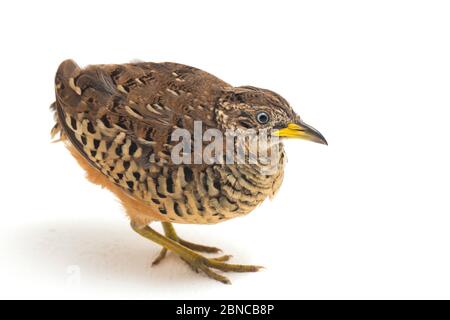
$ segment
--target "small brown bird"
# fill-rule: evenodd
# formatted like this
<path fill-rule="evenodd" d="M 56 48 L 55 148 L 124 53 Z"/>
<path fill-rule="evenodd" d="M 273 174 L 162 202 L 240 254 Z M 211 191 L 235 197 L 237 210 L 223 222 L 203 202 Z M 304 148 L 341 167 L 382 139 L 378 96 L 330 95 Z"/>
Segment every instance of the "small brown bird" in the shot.
<path fill-rule="evenodd" d="M 58 68 L 55 81 L 56 99 L 52 106 L 55 112 L 56 124 L 51 132 L 53 136 L 58 133 L 80 165 L 86 172 L 89 180 L 110 190 L 120 199 L 130 219 L 134 231 L 164 247 L 153 264 L 160 262 L 169 250 L 174 252 L 195 270 L 224 283 L 230 283 L 227 278 L 213 270 L 241 272 L 253 272 L 259 270 L 259 266 L 231 264 L 227 262 L 231 256 L 208 258 L 196 252 L 217 253 L 219 249 L 189 242 L 179 237 L 171 223 L 211 224 L 247 214 L 278 191 L 283 178 L 285 156 L 281 141 L 271 143 L 279 147 L 280 152 L 274 153 L 275 161 L 265 163 L 244 161 L 240 163 L 195 161 L 179 163 L 173 160 L 174 149 L 178 146 L 179 140 L 173 140 L 175 130 L 183 130 L 191 134 L 187 149 L 183 149 L 183 155 L 191 160 L 202 155 L 197 143 L 195 130 L 197 122 L 201 122 L 201 134 L 210 129 L 217 129 L 223 133 L 233 130 L 261 129 L 270 132 L 269 137 L 287 137 L 304 139 L 326 144 L 324 137 L 315 129 L 305 124 L 282 97 L 271 91 L 250 86 L 234 87 L 204 71 L 183 64 L 141 62 L 124 64 L 94 65 L 81 69 L 73 60 L 66 60 Z M 165 236 L 150 228 L 149 224 L 155 221 L 162 222 Z M 201 142 L 200 148 L 206 145 L 206 139 Z"/>

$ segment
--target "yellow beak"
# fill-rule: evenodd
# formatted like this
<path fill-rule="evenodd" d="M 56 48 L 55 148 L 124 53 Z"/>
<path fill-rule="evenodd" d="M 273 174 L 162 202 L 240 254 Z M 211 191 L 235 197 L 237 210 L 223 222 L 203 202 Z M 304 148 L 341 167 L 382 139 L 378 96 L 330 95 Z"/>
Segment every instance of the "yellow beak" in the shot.
<path fill-rule="evenodd" d="M 273 135 L 281 137 L 292 138 L 307 140 L 322 144 L 328 145 L 327 141 L 320 132 L 312 127 L 301 121 L 295 123 L 289 123 L 286 128 L 279 129 L 274 131 Z"/>

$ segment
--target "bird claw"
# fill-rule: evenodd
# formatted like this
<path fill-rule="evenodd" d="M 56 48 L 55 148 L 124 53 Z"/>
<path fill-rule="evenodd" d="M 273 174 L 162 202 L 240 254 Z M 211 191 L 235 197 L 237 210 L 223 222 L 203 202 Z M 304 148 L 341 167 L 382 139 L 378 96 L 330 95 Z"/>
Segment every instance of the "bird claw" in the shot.
<path fill-rule="evenodd" d="M 158 256 L 153 260 L 152 265 L 153 266 L 158 265 L 165 257 L 167 253 L 167 249 L 165 248 L 163 248 L 160 252 Z"/>
<path fill-rule="evenodd" d="M 206 258 L 200 255 L 195 255 L 192 260 L 182 259 L 189 264 L 194 271 L 198 272 L 199 269 L 209 277 L 213 279 L 221 282 L 225 284 L 231 284 L 231 281 L 227 277 L 223 276 L 212 270 L 214 269 L 226 272 L 256 272 L 263 268 L 262 266 L 249 265 L 245 265 L 225 263 L 227 261 L 232 257 L 229 255 L 227 255 L 216 258 Z"/>
<path fill-rule="evenodd" d="M 229 261 L 232 257 L 232 255 L 225 255 L 217 257 L 209 259 L 212 260 L 220 262 L 224 262 Z"/>

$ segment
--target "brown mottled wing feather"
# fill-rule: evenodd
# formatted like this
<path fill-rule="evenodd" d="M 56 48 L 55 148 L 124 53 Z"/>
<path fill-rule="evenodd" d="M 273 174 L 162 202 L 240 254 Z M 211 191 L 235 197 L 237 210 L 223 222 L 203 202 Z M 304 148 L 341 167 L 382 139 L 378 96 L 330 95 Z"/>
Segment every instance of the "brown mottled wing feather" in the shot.
<path fill-rule="evenodd" d="M 201 120 L 206 127 L 215 127 L 214 110 L 217 98 L 223 88 L 229 85 L 209 74 L 195 68 L 173 63 L 138 63 L 119 65 L 102 65 L 90 66 L 82 70 L 73 61 L 69 60 L 62 63 L 56 75 L 56 91 L 59 120 L 67 118 L 68 121 L 62 121 L 68 133 L 72 131 L 81 135 L 79 141 L 84 134 L 95 138 L 97 131 L 102 133 L 96 135 L 98 139 L 110 138 L 110 143 L 121 132 L 147 150 L 149 145 L 155 154 L 162 152 L 167 144 L 167 139 L 175 128 L 185 128 L 192 131 L 194 120 Z M 73 137 L 71 140 L 78 149 L 83 149 L 80 145 L 83 141 L 75 142 Z M 77 121 L 81 121 L 81 128 L 73 128 Z"/>
<path fill-rule="evenodd" d="M 63 133 L 86 160 L 115 183 L 134 196 L 149 202 L 152 195 L 161 195 L 161 192 L 168 192 L 170 176 L 179 174 L 176 168 L 170 169 L 170 152 L 173 145 L 177 143 L 169 141 L 172 131 L 177 128 L 185 128 L 192 131 L 195 120 L 201 120 L 205 129 L 216 126 L 214 115 L 215 105 L 222 90 L 229 85 L 209 74 L 195 68 L 173 63 L 143 63 L 119 65 L 96 65 L 81 69 L 70 59 L 60 65 L 56 75 L 56 108 L 58 123 L 62 128 Z"/>

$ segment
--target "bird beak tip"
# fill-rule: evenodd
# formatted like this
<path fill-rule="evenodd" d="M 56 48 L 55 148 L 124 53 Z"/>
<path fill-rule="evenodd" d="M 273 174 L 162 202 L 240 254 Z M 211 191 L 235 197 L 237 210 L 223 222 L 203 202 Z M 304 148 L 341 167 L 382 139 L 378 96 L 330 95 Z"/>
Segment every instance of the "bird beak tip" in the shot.
<path fill-rule="evenodd" d="M 325 145 L 328 145 L 328 143 L 324 136 L 317 130 L 311 126 L 301 121 L 295 123 L 289 123 L 287 127 L 276 131 L 275 134 L 280 137 L 293 138 L 301 139 L 310 141 Z"/>

